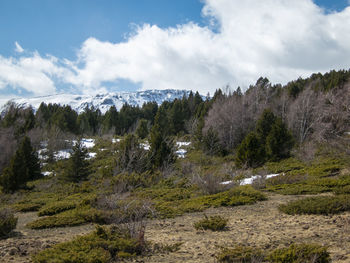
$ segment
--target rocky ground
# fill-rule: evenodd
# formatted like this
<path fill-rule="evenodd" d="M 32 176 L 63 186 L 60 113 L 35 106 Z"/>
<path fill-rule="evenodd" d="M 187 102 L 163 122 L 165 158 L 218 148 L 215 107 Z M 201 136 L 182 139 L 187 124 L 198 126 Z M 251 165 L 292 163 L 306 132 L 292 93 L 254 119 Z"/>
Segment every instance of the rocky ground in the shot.
<path fill-rule="evenodd" d="M 269 194 L 269 200 L 249 206 L 243 206 L 231 208 L 224 208 L 210 209 L 205 212 L 206 215 L 221 215 L 229 219 L 228 229 L 222 232 L 198 231 L 193 228 L 193 223 L 203 218 L 204 213 L 189 214 L 173 219 L 152 221 L 147 225 L 146 239 L 154 243 L 169 244 L 182 243 L 179 250 L 173 253 L 159 254 L 145 258 L 133 260 L 139 262 L 215 262 L 215 255 L 219 250 L 221 246 L 230 247 L 238 244 L 249 245 L 265 249 L 288 246 L 292 243 L 318 243 L 328 246 L 333 262 L 340 263 L 350 262 L 350 212 L 333 216 L 317 216 L 313 215 L 297 216 L 291 216 L 280 213 L 277 208 L 279 204 L 296 199 L 300 197 Z M 94 229 L 93 225 L 43 230 L 31 230 L 26 228 L 25 224 L 37 218 L 35 213 L 18 214 L 19 220 L 15 235 L 7 240 L 0 240 L 0 262 L 30 262 L 30 254 L 59 242 L 69 240 L 78 235 L 83 235 Z"/>

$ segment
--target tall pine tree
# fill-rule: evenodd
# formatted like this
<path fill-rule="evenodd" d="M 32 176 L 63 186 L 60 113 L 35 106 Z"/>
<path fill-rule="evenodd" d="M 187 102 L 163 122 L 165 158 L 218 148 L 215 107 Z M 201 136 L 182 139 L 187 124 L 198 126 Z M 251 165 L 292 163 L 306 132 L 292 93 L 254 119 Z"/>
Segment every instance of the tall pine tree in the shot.
<path fill-rule="evenodd" d="M 66 171 L 63 173 L 62 178 L 63 180 L 71 182 L 78 182 L 83 180 L 87 177 L 89 173 L 89 169 L 88 167 L 89 163 L 87 159 L 88 155 L 87 149 L 83 145 L 80 139 L 75 144 L 73 148 L 73 152 L 71 157 L 68 161 L 68 165 Z"/>
<path fill-rule="evenodd" d="M 24 137 L 19 146 L 15 154 L 11 160 L 9 166 L 4 169 L 3 173 L 0 177 L 0 184 L 4 192 L 12 192 L 18 189 L 25 187 L 26 183 L 31 180 L 38 178 L 41 175 L 40 170 L 40 165 L 35 150 L 32 148 L 30 140 L 28 137 Z"/>

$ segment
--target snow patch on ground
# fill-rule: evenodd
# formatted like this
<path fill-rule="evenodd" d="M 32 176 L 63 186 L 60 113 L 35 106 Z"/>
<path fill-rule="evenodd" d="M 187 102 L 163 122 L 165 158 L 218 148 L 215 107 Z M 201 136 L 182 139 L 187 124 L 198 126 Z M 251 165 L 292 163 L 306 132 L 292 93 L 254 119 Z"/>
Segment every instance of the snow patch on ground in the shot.
<path fill-rule="evenodd" d="M 150 145 L 147 141 L 146 143 L 141 143 L 140 145 L 144 150 L 149 151 L 150 149 Z"/>
<path fill-rule="evenodd" d="M 93 139 L 84 138 L 80 140 L 82 141 L 81 142 L 82 146 L 88 149 L 93 148 L 95 145 L 95 140 Z M 75 140 L 72 141 L 73 146 L 78 142 Z"/>
<path fill-rule="evenodd" d="M 118 139 L 113 138 L 112 141 L 112 143 L 118 143 L 122 140 Z"/>
<path fill-rule="evenodd" d="M 42 173 L 43 176 L 48 176 L 53 174 L 53 172 L 47 171 L 43 172 Z"/>
<path fill-rule="evenodd" d="M 67 159 L 71 157 L 72 150 L 70 149 L 63 149 L 65 150 L 61 150 L 54 153 L 54 158 L 57 160 Z"/>
<path fill-rule="evenodd" d="M 175 152 L 179 159 L 180 158 L 185 158 L 185 156 L 187 152 L 188 151 L 184 149 L 180 149 Z"/>
<path fill-rule="evenodd" d="M 184 142 L 178 141 L 180 142 L 176 142 L 177 147 L 179 147 L 179 148 L 183 146 L 187 146 L 191 145 L 191 142 Z"/>
<path fill-rule="evenodd" d="M 186 157 L 187 151 L 187 150 L 183 148 L 187 147 L 191 145 L 191 142 L 178 141 L 177 143 L 176 141 L 176 145 L 178 149 L 176 152 L 175 152 L 178 158 L 182 158 L 182 159 Z"/>
<path fill-rule="evenodd" d="M 96 157 L 97 153 L 91 152 L 88 153 L 88 158 L 86 159 L 92 159 Z"/>
<path fill-rule="evenodd" d="M 265 176 L 258 175 L 252 176 L 253 177 L 243 179 L 240 183 L 240 185 L 250 185 L 254 182 L 253 181 L 259 178 L 265 177 L 263 178 L 267 179 L 272 178 L 277 176 L 281 174 L 270 174 Z M 234 181 L 230 180 L 232 181 L 228 181 L 222 182 L 219 184 L 226 185 L 227 185 L 234 182 Z"/>

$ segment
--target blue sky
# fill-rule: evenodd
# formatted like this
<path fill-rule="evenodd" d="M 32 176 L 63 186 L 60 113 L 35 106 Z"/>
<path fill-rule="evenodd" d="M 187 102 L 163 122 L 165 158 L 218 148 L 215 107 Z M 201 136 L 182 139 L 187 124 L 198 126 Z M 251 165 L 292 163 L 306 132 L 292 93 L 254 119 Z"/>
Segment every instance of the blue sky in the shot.
<path fill-rule="evenodd" d="M 284 1 L 280 0 L 248 0 L 244 2 L 235 0 L 55 0 L 0 0 L 0 95 L 8 97 L 15 96 L 34 96 L 62 92 L 89 93 L 99 91 L 176 88 L 181 89 L 196 89 L 205 94 L 225 85 L 246 87 L 262 74 L 275 82 L 283 82 L 318 71 L 324 72 L 333 69 L 349 68 L 347 63 L 350 50 L 341 44 L 349 35 L 348 21 L 350 17 L 350 10 L 344 9 L 349 5 L 347 0 L 330 1 L 322 0 L 313 1 L 309 0 Z M 293 29 L 288 36 L 282 28 Z M 287 18 L 297 17 L 294 24 Z M 257 17 L 255 22 L 250 20 L 252 16 Z M 328 24 L 334 25 L 331 29 Z M 298 23 L 302 23 L 300 29 Z"/>
<path fill-rule="evenodd" d="M 134 24 L 140 25 L 144 23 L 156 24 L 160 27 L 167 27 L 194 21 L 201 24 L 203 20 L 201 13 L 203 4 L 198 0 L 77 0 L 0 0 L 0 31 L 2 36 L 0 43 L 0 55 L 12 55 L 15 40 L 28 50 L 37 50 L 41 53 L 49 53 L 56 56 L 73 57 L 76 51 L 87 38 L 94 37 L 102 41 L 120 42 L 124 40 L 125 35 L 129 34 Z"/>

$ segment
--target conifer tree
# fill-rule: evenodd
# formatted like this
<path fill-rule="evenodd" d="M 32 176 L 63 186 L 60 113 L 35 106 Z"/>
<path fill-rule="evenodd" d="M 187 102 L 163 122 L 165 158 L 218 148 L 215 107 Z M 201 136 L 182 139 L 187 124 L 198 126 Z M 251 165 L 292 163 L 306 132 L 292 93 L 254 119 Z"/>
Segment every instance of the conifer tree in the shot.
<path fill-rule="evenodd" d="M 87 160 L 88 154 L 86 147 L 84 147 L 80 139 L 75 144 L 73 148 L 73 152 L 71 157 L 68 161 L 68 165 L 66 170 L 62 177 L 63 180 L 71 182 L 78 182 L 85 179 L 88 175 L 89 171 L 88 167 L 89 163 Z"/>
<path fill-rule="evenodd" d="M 24 187 L 28 181 L 38 178 L 40 175 L 40 165 L 35 150 L 32 148 L 30 140 L 28 137 L 24 137 L 19 146 L 15 154 L 11 160 L 9 166 L 4 169 L 3 173 L 0 177 L 0 184 L 2 187 L 4 192 L 12 192 L 16 190 Z"/>
<path fill-rule="evenodd" d="M 294 144 L 294 140 L 293 137 L 290 132 L 280 118 L 277 118 L 273 125 L 272 124 L 271 130 L 266 139 L 266 153 L 269 159 L 275 161 L 279 160 L 280 159 L 289 157 L 290 153 L 291 150 Z"/>
<path fill-rule="evenodd" d="M 237 150 L 236 159 L 236 164 L 240 166 L 256 167 L 264 163 L 265 159 L 265 152 L 264 145 L 261 141 L 259 136 L 256 132 L 252 132 L 247 135 L 239 146 Z"/>
<path fill-rule="evenodd" d="M 158 168 L 163 166 L 167 164 L 170 164 L 174 162 L 176 158 L 174 152 L 174 144 L 172 140 L 168 136 L 169 129 L 169 125 L 166 120 L 167 120 L 166 111 L 163 107 L 160 107 L 155 118 L 155 122 L 152 128 L 150 135 L 150 146 L 151 162 L 154 167 Z"/>
<path fill-rule="evenodd" d="M 148 121 L 144 119 L 140 119 L 138 122 L 138 125 L 136 129 L 136 134 L 139 138 L 143 139 L 147 137 L 149 132 L 148 127 Z"/>

